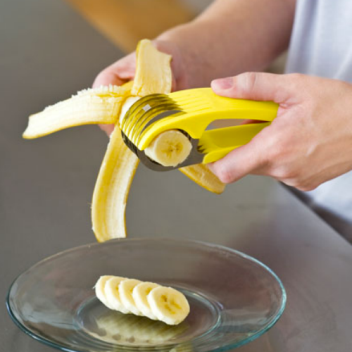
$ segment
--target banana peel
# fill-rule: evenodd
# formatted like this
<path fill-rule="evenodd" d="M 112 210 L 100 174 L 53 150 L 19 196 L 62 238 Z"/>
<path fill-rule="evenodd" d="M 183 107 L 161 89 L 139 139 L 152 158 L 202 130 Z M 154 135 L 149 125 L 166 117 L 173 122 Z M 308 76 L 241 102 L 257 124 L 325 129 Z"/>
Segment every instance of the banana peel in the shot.
<path fill-rule="evenodd" d="M 132 181 L 139 163 L 138 158 L 127 148 L 122 139 L 119 124 L 119 117 L 124 101 L 131 96 L 142 96 L 155 93 L 170 93 L 172 84 L 172 74 L 170 64 L 171 56 L 157 51 L 149 40 L 143 40 L 138 44 L 137 51 L 136 74 L 134 80 L 119 87 L 115 86 L 102 87 L 94 89 L 87 89 L 79 92 L 71 98 L 47 108 L 41 112 L 30 116 L 28 126 L 22 137 L 26 139 L 32 139 L 44 136 L 66 128 L 88 124 L 114 124 L 115 128 L 110 138 L 109 144 L 101 166 L 93 194 L 92 207 L 92 220 L 93 230 L 97 240 L 101 242 L 114 238 L 127 237 L 126 228 L 125 213 L 128 196 Z M 202 187 L 214 193 L 221 194 L 224 190 L 225 186 L 203 163 L 179 169 L 185 175 Z"/>
<path fill-rule="evenodd" d="M 225 184 L 220 181 L 218 177 L 211 172 L 205 164 L 198 164 L 178 169 L 183 173 L 183 174 L 202 187 L 211 192 L 217 194 L 221 194 L 225 189 Z"/>
<path fill-rule="evenodd" d="M 137 96 L 143 96 L 157 93 L 166 94 L 171 92 L 172 84 L 172 73 L 170 64 L 172 57 L 167 54 L 159 52 L 151 43 L 149 40 L 144 39 L 138 43 L 136 51 L 136 69 L 133 86 L 132 85 L 131 94 Z"/>
<path fill-rule="evenodd" d="M 110 137 L 110 141 L 100 169 L 94 190 L 93 195 L 91 211 L 93 231 L 98 242 L 103 242 L 113 238 L 127 237 L 125 216 L 127 201 L 130 188 L 139 163 L 139 160 L 135 154 L 127 148 L 122 139 L 119 127 L 116 125 L 114 130 Z"/>

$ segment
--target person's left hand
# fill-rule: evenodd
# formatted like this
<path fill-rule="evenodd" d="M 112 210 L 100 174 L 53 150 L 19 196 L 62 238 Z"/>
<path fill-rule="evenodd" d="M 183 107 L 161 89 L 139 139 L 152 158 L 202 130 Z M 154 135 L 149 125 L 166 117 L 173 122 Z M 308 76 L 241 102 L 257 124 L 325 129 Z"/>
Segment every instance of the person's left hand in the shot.
<path fill-rule="evenodd" d="M 352 85 L 342 81 L 320 78 L 297 74 L 279 75 L 264 73 L 247 73 L 234 77 L 212 81 L 212 88 L 216 94 L 228 97 L 264 101 L 274 101 L 280 105 L 277 117 L 270 126 L 264 129 L 247 144 L 234 150 L 222 159 L 208 166 L 224 183 L 233 183 L 248 174 L 264 175 L 269 176 L 297 189 L 304 191 L 312 190 L 321 184 L 340 175 L 352 170 Z"/>
<path fill-rule="evenodd" d="M 100 72 L 93 83 L 93 88 L 97 88 L 103 86 L 115 85 L 119 86 L 133 79 L 135 74 L 136 64 L 136 53 L 134 52 L 117 61 Z M 159 40 L 154 40 L 153 45 L 160 51 L 171 55 L 172 57 L 171 65 L 172 75 L 172 90 L 174 91 L 188 88 L 188 81 L 183 60 L 183 55 L 177 45 L 171 42 Z M 114 125 L 104 125 L 105 124 L 98 126 L 110 136 L 114 128 Z"/>

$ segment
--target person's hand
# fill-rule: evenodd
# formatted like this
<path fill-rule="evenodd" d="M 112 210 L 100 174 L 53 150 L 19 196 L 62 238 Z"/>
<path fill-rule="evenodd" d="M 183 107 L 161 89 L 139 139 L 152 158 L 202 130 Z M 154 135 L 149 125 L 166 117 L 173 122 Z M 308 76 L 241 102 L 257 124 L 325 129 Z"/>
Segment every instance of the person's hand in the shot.
<path fill-rule="evenodd" d="M 93 84 L 93 88 L 96 88 L 100 86 L 117 85 L 121 85 L 133 79 L 135 74 L 136 60 L 135 51 L 106 68 L 98 74 Z M 175 44 L 169 42 L 156 40 L 153 43 L 156 48 L 160 51 L 171 55 L 172 57 L 171 66 L 173 77 L 172 89 L 173 91 L 187 88 L 187 81 L 182 59 L 181 52 Z M 100 125 L 100 128 L 110 135 L 114 128 L 114 125 Z"/>
<path fill-rule="evenodd" d="M 296 74 L 284 75 L 278 75 L 263 73 L 245 73 L 232 78 L 212 81 L 212 87 L 215 93 L 222 96 L 262 101 L 274 101 L 280 105 L 277 117 L 270 126 L 264 129 L 247 144 L 236 149 L 220 160 L 208 166 L 225 183 L 233 183 L 248 174 L 263 175 L 269 176 L 297 189 L 304 191 L 312 190 L 321 184 L 340 175 L 352 170 L 352 85 L 341 81 L 314 77 Z"/>

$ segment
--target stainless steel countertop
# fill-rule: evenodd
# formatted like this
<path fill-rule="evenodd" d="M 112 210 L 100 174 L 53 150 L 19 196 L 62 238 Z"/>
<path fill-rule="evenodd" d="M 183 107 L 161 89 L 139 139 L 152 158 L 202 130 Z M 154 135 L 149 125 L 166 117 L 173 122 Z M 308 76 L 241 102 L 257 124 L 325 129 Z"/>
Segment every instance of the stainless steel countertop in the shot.
<path fill-rule="evenodd" d="M 0 306 L 0 350 L 10 352 L 48 352 L 53 350 L 29 338 L 12 323 L 6 312 L 4 301 L 7 290 L 13 279 L 31 265 L 53 253 L 82 244 L 95 241 L 91 229 L 89 207 L 94 184 L 107 143 L 107 137 L 94 126 L 82 127 L 64 131 L 35 141 L 23 141 L 20 136 L 27 123 L 27 116 L 47 105 L 69 96 L 77 90 L 89 86 L 97 72 L 123 54 L 98 34 L 61 0 L 1 0 L 0 5 L 0 226 L 1 236 L 0 259 L 1 277 L 0 292 L 3 302 Z M 281 278 L 287 290 L 288 302 L 284 316 L 269 333 L 237 351 L 258 352 L 346 352 L 352 350 L 352 303 L 352 247 L 279 184 L 265 178 L 249 177 L 231 186 L 220 196 L 213 195 L 196 186 L 179 172 L 158 173 L 147 170 L 141 166 L 134 181 L 127 211 L 129 236 L 170 236 L 200 239 L 233 247 L 257 258 L 272 268 Z"/>

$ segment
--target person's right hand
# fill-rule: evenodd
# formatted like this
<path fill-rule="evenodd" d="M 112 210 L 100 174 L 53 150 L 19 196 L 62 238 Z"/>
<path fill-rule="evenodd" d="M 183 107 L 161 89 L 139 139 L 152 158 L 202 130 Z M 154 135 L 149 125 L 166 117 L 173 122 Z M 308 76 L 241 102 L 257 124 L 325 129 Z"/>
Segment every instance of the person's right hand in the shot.
<path fill-rule="evenodd" d="M 223 183 L 232 183 L 249 174 L 268 176 L 302 191 L 311 191 L 323 183 L 346 173 L 352 171 L 352 84 L 340 80 L 323 78 L 299 74 L 276 75 L 267 73 L 250 72 L 231 77 L 213 81 L 212 86 L 214 92 L 223 97 L 261 101 L 273 101 L 279 104 L 277 116 L 271 124 L 260 132 L 248 143 L 232 151 L 225 157 L 208 166 Z"/>
<path fill-rule="evenodd" d="M 135 74 L 136 62 L 136 54 L 133 52 L 112 64 L 99 73 L 93 84 L 93 88 L 96 88 L 100 86 L 117 85 L 121 85 L 133 79 Z M 174 44 L 170 42 L 155 40 L 152 44 L 160 51 L 166 53 L 172 56 L 171 67 L 173 76 L 172 89 L 174 91 L 188 88 L 187 79 L 183 63 L 182 55 L 178 47 Z M 114 125 L 100 125 L 100 128 L 110 135 L 114 129 Z"/>

